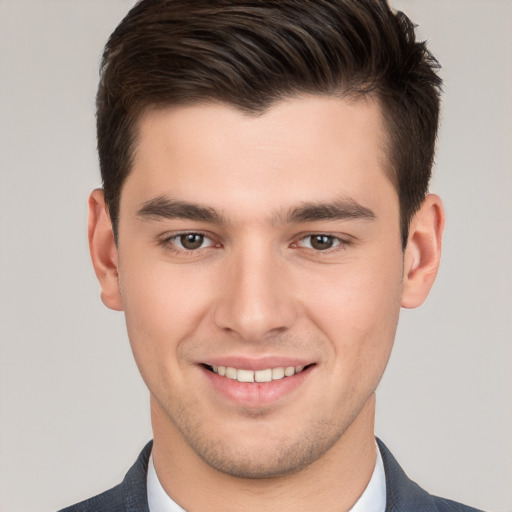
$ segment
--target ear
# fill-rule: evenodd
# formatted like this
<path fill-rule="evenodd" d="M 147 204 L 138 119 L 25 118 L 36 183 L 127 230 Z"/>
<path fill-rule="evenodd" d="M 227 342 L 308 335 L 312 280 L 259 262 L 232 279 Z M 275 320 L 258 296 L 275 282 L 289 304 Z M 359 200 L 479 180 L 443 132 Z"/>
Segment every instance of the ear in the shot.
<path fill-rule="evenodd" d="M 440 197 L 431 194 L 426 197 L 420 208 L 411 220 L 407 244 L 404 257 L 403 284 L 402 300 L 401 305 L 406 308 L 415 308 L 421 305 L 426 299 L 436 277 L 440 261 L 442 238 L 445 220 L 444 210 Z"/>
<path fill-rule="evenodd" d="M 119 284 L 118 267 L 118 252 L 115 243 L 111 220 L 105 200 L 103 190 L 97 189 L 90 194 L 89 203 L 88 235 L 90 252 L 94 269 L 101 287 L 101 298 L 103 302 L 108 308 L 119 311 L 123 309 Z"/>

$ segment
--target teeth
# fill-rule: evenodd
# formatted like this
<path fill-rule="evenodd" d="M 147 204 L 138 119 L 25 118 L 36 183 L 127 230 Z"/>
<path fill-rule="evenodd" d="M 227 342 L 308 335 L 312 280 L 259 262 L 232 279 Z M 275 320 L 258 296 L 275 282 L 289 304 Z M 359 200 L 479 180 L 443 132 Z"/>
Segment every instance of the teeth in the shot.
<path fill-rule="evenodd" d="M 254 380 L 255 376 L 254 371 L 249 370 L 245 370 L 239 369 L 236 374 L 236 379 L 240 382 L 254 382 Z"/>
<path fill-rule="evenodd" d="M 235 380 L 237 380 L 237 375 L 238 373 L 236 368 L 231 367 L 227 367 L 225 372 L 225 376 L 228 378 Z"/>
<path fill-rule="evenodd" d="M 287 367 L 284 369 L 284 373 L 286 377 L 290 377 L 290 376 L 294 375 L 295 371 L 295 367 Z"/>
<path fill-rule="evenodd" d="M 272 380 L 278 380 L 284 378 L 285 374 L 285 371 L 283 367 L 280 367 L 272 369 Z"/>
<path fill-rule="evenodd" d="M 265 370 L 255 371 L 254 374 L 254 380 L 257 382 L 270 382 L 272 379 L 272 371 L 271 369 L 267 369 Z"/>
<path fill-rule="evenodd" d="M 237 369 L 233 367 L 226 367 L 218 365 L 212 365 L 211 368 L 213 372 L 231 379 L 246 383 L 255 382 L 263 383 L 264 382 L 269 382 L 273 380 L 279 380 L 283 378 L 292 376 L 303 371 L 304 366 L 295 366 L 270 368 L 256 371 L 243 369 Z"/>

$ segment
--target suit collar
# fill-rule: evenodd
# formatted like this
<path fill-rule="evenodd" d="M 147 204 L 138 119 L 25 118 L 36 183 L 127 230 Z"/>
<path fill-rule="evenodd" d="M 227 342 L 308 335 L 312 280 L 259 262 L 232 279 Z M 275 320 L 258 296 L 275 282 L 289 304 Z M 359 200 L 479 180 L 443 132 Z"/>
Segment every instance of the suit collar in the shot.
<path fill-rule="evenodd" d="M 381 453 L 384 465 L 386 480 L 386 512 L 402 512 L 405 510 L 427 510 L 432 511 L 437 509 L 435 502 L 432 496 L 425 491 L 417 484 L 409 479 L 396 460 L 381 440 L 377 438 L 377 442 Z"/>
<path fill-rule="evenodd" d="M 130 469 L 126 475 L 121 485 L 122 488 L 124 504 L 126 512 L 149 512 L 147 497 L 147 477 L 148 463 L 154 441 L 150 441 L 143 449 L 134 465 Z"/>

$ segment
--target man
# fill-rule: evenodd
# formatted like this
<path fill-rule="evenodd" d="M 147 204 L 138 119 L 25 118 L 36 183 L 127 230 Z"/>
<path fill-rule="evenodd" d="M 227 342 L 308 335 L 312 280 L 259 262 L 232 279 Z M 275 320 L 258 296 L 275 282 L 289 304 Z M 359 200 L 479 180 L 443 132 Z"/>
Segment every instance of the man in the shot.
<path fill-rule="evenodd" d="M 427 194 L 438 122 L 440 81 L 436 62 L 423 43 L 415 42 L 412 22 L 380 0 L 268 1 L 145 0 L 136 5 L 112 35 L 105 50 L 98 100 L 98 144 L 104 189 L 91 193 L 89 232 L 91 255 L 106 307 L 125 312 L 129 338 L 137 364 L 150 392 L 154 438 L 118 487 L 66 510 L 236 511 L 269 510 L 381 511 L 476 510 L 432 496 L 409 481 L 383 443 L 374 439 L 375 392 L 392 348 L 400 307 L 415 308 L 426 300 L 439 264 L 444 215 L 440 198 Z"/>

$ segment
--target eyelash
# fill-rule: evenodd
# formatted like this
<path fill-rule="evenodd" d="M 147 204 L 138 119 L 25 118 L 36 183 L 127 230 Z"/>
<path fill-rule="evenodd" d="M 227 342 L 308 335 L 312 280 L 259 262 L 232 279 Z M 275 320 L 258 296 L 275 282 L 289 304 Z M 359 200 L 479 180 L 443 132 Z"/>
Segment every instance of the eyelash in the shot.
<path fill-rule="evenodd" d="M 178 254 L 183 255 L 192 255 L 199 252 L 201 250 L 206 249 L 210 247 L 221 247 L 221 244 L 217 242 L 210 236 L 206 234 L 201 232 L 191 231 L 176 233 L 163 239 L 159 241 L 159 245 L 160 245 L 166 249 Z M 195 236 L 193 235 L 203 237 L 203 242 L 207 240 L 211 242 L 211 244 L 205 247 L 199 247 L 196 249 L 191 249 L 181 248 L 177 246 L 177 242 L 181 237 L 186 236 Z"/>
<path fill-rule="evenodd" d="M 303 247 L 316 253 L 323 254 L 329 254 L 338 250 L 344 249 L 349 243 L 348 241 L 336 236 L 324 233 L 315 233 L 306 235 L 300 238 L 298 242 L 293 243 L 292 246 L 297 247 Z M 334 245 L 325 249 L 316 249 L 311 246 L 312 240 L 315 238 L 328 238 Z M 303 242 L 309 239 L 310 242 L 310 247 L 306 247 L 299 245 L 302 241 Z"/>
<path fill-rule="evenodd" d="M 222 244 L 216 241 L 210 236 L 202 232 L 197 231 L 188 231 L 173 234 L 159 241 L 159 245 L 177 254 L 184 255 L 190 255 L 197 254 L 199 251 L 210 248 L 221 248 Z M 352 243 L 350 241 L 327 233 L 315 233 L 302 236 L 296 241 L 291 243 L 289 247 L 296 248 L 303 248 L 318 254 L 329 254 L 344 249 Z M 211 243 L 204 247 L 202 246 L 195 249 L 191 249 L 181 248 L 177 246 L 177 242 L 180 243 L 179 239 L 184 236 L 192 236 L 199 236 L 203 237 L 203 242 L 207 240 Z M 299 244 L 309 239 L 311 245 L 312 237 L 325 237 L 330 239 L 334 244 L 333 246 L 322 250 L 311 247 L 304 247 Z"/>

